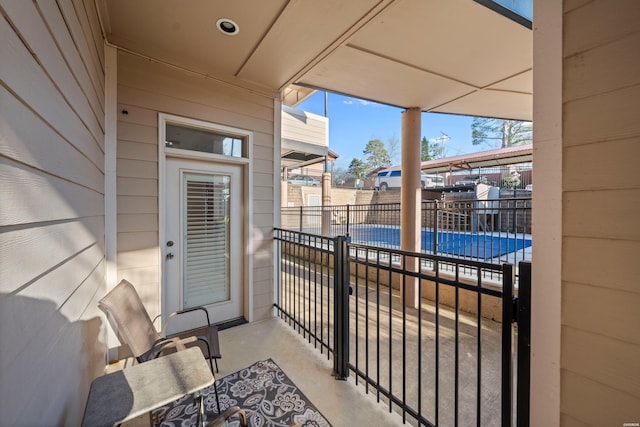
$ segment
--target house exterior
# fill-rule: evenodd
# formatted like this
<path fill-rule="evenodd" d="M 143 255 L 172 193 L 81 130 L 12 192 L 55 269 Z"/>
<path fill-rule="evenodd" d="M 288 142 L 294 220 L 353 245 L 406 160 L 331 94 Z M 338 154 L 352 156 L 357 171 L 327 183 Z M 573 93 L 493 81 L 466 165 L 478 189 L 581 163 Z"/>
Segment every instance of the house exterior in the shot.
<path fill-rule="evenodd" d="M 317 177 L 322 174 L 326 157 L 332 157 L 335 161 L 336 155 L 329 150 L 329 123 L 328 118 L 283 105 L 281 119 L 281 168 L 298 173 L 300 168 L 307 169 L 311 167 L 318 170 Z"/>
<path fill-rule="evenodd" d="M 119 347 L 96 302 L 123 277 L 135 284 L 152 318 L 180 305 L 185 297 L 172 284 L 182 273 L 172 262 L 181 238 L 181 211 L 177 210 L 190 183 L 206 182 L 206 188 L 232 201 L 236 230 L 229 230 L 233 263 L 227 267 L 234 285 L 233 306 L 215 321 L 243 318 L 250 322 L 273 316 L 274 260 L 270 238 L 279 220 L 282 99 L 303 99 L 304 87 L 297 96 L 288 84 L 307 79 L 317 87 L 425 111 L 462 112 L 485 106 L 485 115 L 529 119 L 535 122 L 533 159 L 537 169 L 533 205 L 534 230 L 531 401 L 531 426 L 619 425 L 639 421 L 640 399 L 640 286 L 636 264 L 640 256 L 640 230 L 636 220 L 640 188 L 633 169 L 640 154 L 640 57 L 640 5 L 636 0 L 535 1 L 533 32 L 520 37 L 533 40 L 533 70 L 518 71 L 488 88 L 463 82 L 462 75 L 446 81 L 443 74 L 412 66 L 409 78 L 395 79 L 410 59 L 389 63 L 390 55 L 367 55 L 380 46 L 405 54 L 424 26 L 407 27 L 404 44 L 393 38 L 379 38 L 375 30 L 388 20 L 411 18 L 411 11 L 460 9 L 456 19 L 468 17 L 493 17 L 474 2 L 353 2 L 310 5 L 299 2 L 239 6 L 256 29 L 276 25 L 277 32 L 261 32 L 245 24 L 238 35 L 251 34 L 252 57 L 244 62 L 236 45 L 210 45 L 228 55 L 192 55 L 200 61 L 174 63 L 172 59 L 192 51 L 199 41 L 180 44 L 181 24 L 177 20 L 156 32 L 157 43 L 145 39 L 143 20 L 125 25 L 139 16 L 171 20 L 179 11 L 175 1 L 151 8 L 147 2 L 75 0 L 2 0 L 0 149 L 2 185 L 0 259 L 0 415 L 7 425 L 79 425 L 91 381 L 117 353 Z M 222 148 L 205 151 L 179 149 L 167 135 L 193 128 L 220 139 Z M 296 15 L 306 36 L 263 18 L 278 8 L 286 20 L 302 7 L 323 8 Z M 432 94 L 425 104 L 419 103 L 417 87 Z M 502 28 L 491 21 L 482 37 Z M 227 2 L 210 2 L 223 15 Z M 218 66 L 219 75 L 208 71 L 206 60 Z M 348 68 L 357 59 L 371 68 Z M 533 81 L 533 109 L 526 87 Z M 490 73 L 480 61 L 476 74 Z M 371 84 L 374 77 L 383 76 L 385 84 Z M 339 26 L 357 15 L 346 31 Z M 223 70 L 238 62 L 241 66 L 227 73 Z M 228 141 L 242 148 L 227 150 Z M 497 65 L 508 72 L 509 61 Z M 430 79 L 419 85 L 422 74 Z"/>

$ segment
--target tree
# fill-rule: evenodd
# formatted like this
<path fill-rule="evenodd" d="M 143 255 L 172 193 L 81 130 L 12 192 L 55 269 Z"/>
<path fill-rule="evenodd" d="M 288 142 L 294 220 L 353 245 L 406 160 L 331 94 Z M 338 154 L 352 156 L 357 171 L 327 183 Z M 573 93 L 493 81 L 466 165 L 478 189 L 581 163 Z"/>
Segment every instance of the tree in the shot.
<path fill-rule="evenodd" d="M 364 179 L 366 172 L 370 169 L 366 166 L 368 165 L 359 158 L 353 158 L 348 168 L 348 175 L 353 178 L 358 179 Z"/>
<path fill-rule="evenodd" d="M 504 148 L 519 145 L 532 144 L 532 123 L 523 121 L 475 117 L 471 125 L 473 146 L 483 144 L 488 147 L 493 148 Z"/>
<path fill-rule="evenodd" d="M 447 135 L 446 139 L 442 138 L 437 138 L 430 140 L 423 136 L 421 143 L 421 161 L 425 161 L 430 160 L 444 158 L 445 156 L 445 147 L 444 142 L 449 139 Z"/>
<path fill-rule="evenodd" d="M 387 140 L 386 148 L 388 153 L 388 156 L 392 164 L 399 163 L 398 158 L 400 154 L 400 148 L 401 144 L 399 140 L 395 134 L 391 135 Z"/>
<path fill-rule="evenodd" d="M 363 152 L 365 156 L 365 162 L 366 170 L 372 170 L 379 167 L 387 167 L 391 165 L 391 160 L 389 154 L 382 141 L 378 139 L 373 139 L 368 142 Z"/>
<path fill-rule="evenodd" d="M 431 152 L 431 145 L 427 138 L 424 135 L 421 141 L 421 161 L 425 161 L 432 160 L 433 158 Z"/>
<path fill-rule="evenodd" d="M 340 186 L 344 184 L 349 178 L 349 171 L 341 167 L 336 167 L 333 172 L 333 180 L 336 186 Z"/>

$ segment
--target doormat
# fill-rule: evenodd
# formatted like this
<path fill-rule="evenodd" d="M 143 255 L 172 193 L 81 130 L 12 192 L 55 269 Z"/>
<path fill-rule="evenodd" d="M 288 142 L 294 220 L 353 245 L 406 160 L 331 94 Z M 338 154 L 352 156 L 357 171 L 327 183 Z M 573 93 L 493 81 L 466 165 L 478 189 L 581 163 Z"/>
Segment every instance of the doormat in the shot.
<path fill-rule="evenodd" d="M 249 426 L 263 426 L 330 427 L 331 425 L 309 400 L 286 375 L 273 360 L 268 359 L 216 380 L 222 412 L 232 406 L 238 406 L 246 411 Z M 190 395 L 176 401 L 153 412 L 162 421 L 161 426 L 180 426 L 195 425 L 197 418 L 197 410 Z M 214 387 L 212 386 L 204 390 L 205 418 L 207 422 L 212 421 L 220 411 L 217 407 Z M 240 425 L 237 417 L 232 417 L 226 425 L 235 427 Z"/>

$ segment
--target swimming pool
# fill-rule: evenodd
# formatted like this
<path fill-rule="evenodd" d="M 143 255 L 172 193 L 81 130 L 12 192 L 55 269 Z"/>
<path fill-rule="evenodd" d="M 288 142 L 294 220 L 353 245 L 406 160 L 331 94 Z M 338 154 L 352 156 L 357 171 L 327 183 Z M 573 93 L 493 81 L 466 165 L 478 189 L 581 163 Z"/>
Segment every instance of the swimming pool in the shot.
<path fill-rule="evenodd" d="M 438 231 L 437 236 L 437 253 L 486 260 L 505 255 L 531 246 L 531 237 L 523 235 L 493 235 L 489 233 L 472 233 L 445 231 Z M 349 233 L 351 237 L 351 241 L 355 243 L 374 245 L 385 247 L 400 247 L 400 229 L 396 227 L 384 227 L 372 225 L 358 225 L 350 227 Z M 434 231 L 423 228 L 421 235 L 421 245 L 424 251 L 432 252 L 434 245 Z"/>

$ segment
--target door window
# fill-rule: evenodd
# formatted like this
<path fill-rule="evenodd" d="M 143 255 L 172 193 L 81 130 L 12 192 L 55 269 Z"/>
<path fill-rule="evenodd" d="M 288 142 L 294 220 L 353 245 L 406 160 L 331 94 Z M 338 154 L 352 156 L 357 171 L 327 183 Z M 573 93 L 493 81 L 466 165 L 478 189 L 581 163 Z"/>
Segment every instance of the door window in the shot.
<path fill-rule="evenodd" d="M 184 219 L 183 284 L 183 309 L 230 300 L 229 247 L 230 208 L 229 204 L 230 188 L 230 175 L 209 175 L 185 174 L 183 195 Z"/>

